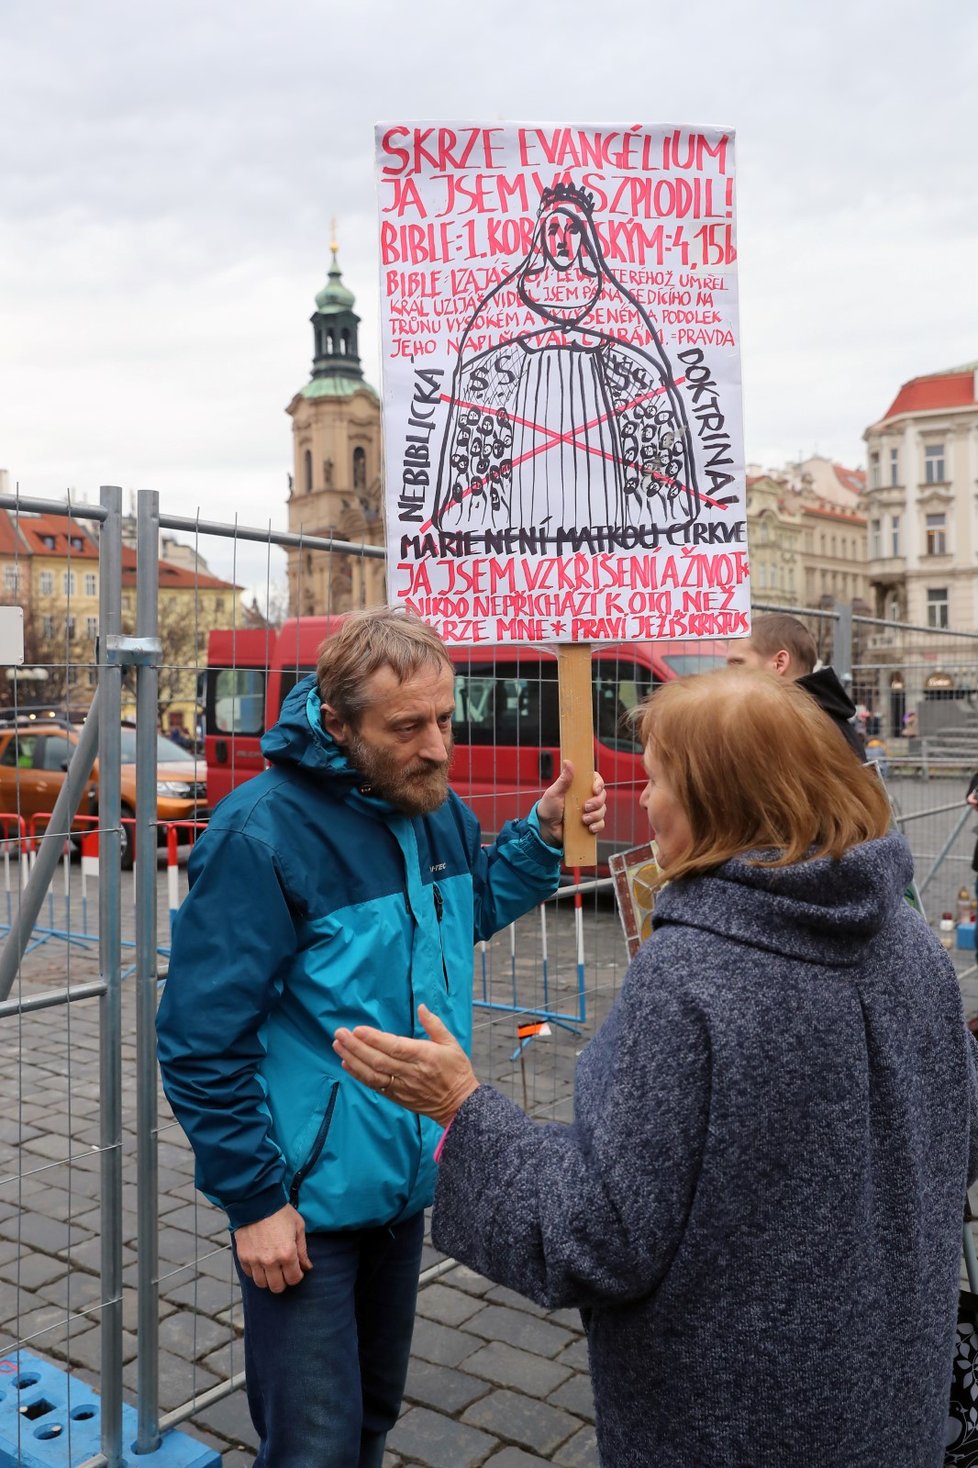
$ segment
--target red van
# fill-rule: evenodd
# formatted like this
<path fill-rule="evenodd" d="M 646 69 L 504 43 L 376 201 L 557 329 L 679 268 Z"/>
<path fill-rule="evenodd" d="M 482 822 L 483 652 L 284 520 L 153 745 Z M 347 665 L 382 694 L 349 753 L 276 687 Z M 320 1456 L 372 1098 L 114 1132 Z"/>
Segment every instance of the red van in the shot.
<path fill-rule="evenodd" d="M 452 787 L 473 807 L 485 835 L 492 836 L 506 819 L 525 814 L 535 797 L 554 779 L 560 764 L 557 655 L 550 646 L 523 645 L 482 648 L 448 648 L 456 672 L 455 755 L 452 770 Z M 259 744 L 261 734 L 276 721 L 283 699 L 298 680 L 314 669 L 320 643 L 340 625 L 341 618 L 309 617 L 288 620 L 278 633 L 251 630 L 210 632 L 205 697 L 205 742 L 210 808 L 229 790 L 263 768 Z M 723 643 L 664 642 L 595 645 L 592 652 L 595 766 L 604 776 L 609 792 L 609 818 L 598 844 L 601 865 L 611 853 L 647 840 L 647 823 L 637 804 L 645 779 L 641 747 L 624 718 L 660 682 L 721 665 L 726 657 Z"/>

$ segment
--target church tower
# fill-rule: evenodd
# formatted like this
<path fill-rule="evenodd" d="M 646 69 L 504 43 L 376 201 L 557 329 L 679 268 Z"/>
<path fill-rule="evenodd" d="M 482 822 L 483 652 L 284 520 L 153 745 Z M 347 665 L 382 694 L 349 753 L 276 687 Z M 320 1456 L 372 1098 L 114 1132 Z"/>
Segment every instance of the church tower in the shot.
<path fill-rule="evenodd" d="M 343 284 L 334 239 L 327 283 L 317 296 L 313 317 L 314 353 L 311 379 L 286 408 L 293 421 L 294 466 L 288 500 L 288 529 L 294 534 L 325 536 L 375 545 L 384 544 L 380 402 L 377 392 L 364 380 L 358 352 L 358 318 L 353 293 Z M 379 559 L 292 549 L 288 551 L 289 602 L 292 615 L 333 614 L 362 606 L 377 605 L 385 600 L 384 563 Z"/>

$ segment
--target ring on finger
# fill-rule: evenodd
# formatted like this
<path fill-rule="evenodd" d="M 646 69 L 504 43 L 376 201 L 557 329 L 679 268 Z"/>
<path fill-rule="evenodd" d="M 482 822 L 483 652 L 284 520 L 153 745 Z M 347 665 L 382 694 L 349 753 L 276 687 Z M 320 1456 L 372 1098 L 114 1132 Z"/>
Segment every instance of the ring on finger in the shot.
<path fill-rule="evenodd" d="M 395 1081 L 395 1075 L 391 1073 L 387 1082 L 384 1086 L 378 1088 L 379 1094 L 386 1094 L 390 1091 Z"/>

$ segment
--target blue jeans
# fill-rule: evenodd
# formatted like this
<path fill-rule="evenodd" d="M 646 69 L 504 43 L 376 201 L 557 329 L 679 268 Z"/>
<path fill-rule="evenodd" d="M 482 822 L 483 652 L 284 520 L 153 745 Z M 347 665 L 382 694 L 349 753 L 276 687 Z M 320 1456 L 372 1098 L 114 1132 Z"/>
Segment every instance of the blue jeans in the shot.
<path fill-rule="evenodd" d="M 244 1305 L 247 1394 L 252 1421 L 261 1440 L 255 1468 L 381 1468 L 387 1434 L 397 1418 L 409 1362 L 424 1226 L 423 1212 L 388 1227 L 306 1235 L 313 1270 L 298 1284 L 277 1295 L 258 1287 L 238 1268 Z"/>

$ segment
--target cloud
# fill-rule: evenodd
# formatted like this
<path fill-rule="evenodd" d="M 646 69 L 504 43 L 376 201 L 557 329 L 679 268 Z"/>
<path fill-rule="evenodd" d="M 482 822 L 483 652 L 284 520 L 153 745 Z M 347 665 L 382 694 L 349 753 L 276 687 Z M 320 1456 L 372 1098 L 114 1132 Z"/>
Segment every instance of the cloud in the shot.
<path fill-rule="evenodd" d="M 285 482 L 293 459 L 286 403 L 309 376 L 313 298 L 326 276 L 331 217 L 337 217 L 344 279 L 357 295 L 365 373 L 379 387 L 372 125 L 380 117 L 586 121 L 664 120 L 725 123 L 737 129 L 740 289 L 748 459 L 782 457 L 816 446 L 849 463 L 861 459 L 861 431 L 883 411 L 905 378 L 976 357 L 972 273 L 978 239 L 971 198 L 973 78 L 978 70 L 978 19 L 955 0 L 918 3 L 827 0 L 817 9 L 793 10 L 771 0 L 686 7 L 632 3 L 609 15 L 579 0 L 538 4 L 501 0 L 489 9 L 436 0 L 414 7 L 383 0 L 342 7 L 313 0 L 175 1 L 155 9 L 108 0 L 79 5 L 8 0 L 0 17 L 7 125 L 0 134 L 5 229 L 0 236 L 0 460 L 28 493 L 57 494 L 70 484 L 94 497 L 101 481 L 159 489 L 163 511 L 285 526 Z"/>

